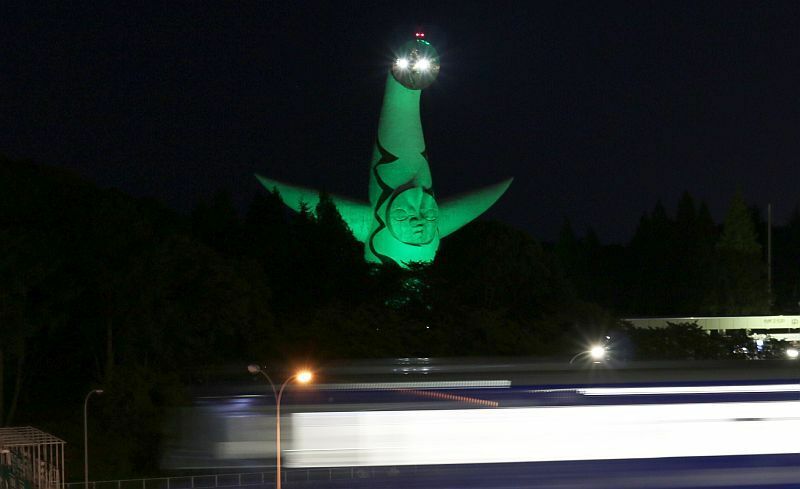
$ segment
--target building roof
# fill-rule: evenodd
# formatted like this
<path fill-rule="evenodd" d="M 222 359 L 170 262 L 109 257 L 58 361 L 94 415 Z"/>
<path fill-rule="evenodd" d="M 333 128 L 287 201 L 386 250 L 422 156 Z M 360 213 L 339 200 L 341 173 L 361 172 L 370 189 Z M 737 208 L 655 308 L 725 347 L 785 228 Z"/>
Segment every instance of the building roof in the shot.
<path fill-rule="evenodd" d="M 50 434 L 33 427 L 10 427 L 0 428 L 0 449 L 7 449 L 13 447 L 42 445 L 55 444 L 66 444 L 64 441 Z"/>

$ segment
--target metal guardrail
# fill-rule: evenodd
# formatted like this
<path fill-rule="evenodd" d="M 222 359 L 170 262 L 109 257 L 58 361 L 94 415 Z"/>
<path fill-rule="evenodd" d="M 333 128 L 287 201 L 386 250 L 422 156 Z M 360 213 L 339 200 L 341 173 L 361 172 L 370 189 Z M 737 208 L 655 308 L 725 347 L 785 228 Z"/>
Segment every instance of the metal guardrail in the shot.
<path fill-rule="evenodd" d="M 265 472 L 233 473 L 171 477 L 102 481 L 90 481 L 87 489 L 215 489 L 256 486 L 266 489 L 275 486 L 275 471 Z M 417 466 L 401 467 L 342 467 L 330 468 L 286 469 L 282 471 L 282 481 L 306 482 L 372 478 L 377 477 L 396 476 L 403 472 L 416 472 Z M 84 489 L 84 482 L 72 482 L 64 485 L 66 489 Z"/>
<path fill-rule="evenodd" d="M 90 481 L 87 489 L 208 489 L 232 487 L 260 486 L 274 482 L 274 472 L 256 472 L 254 473 L 221 474 L 186 476 L 104 481 Z M 65 484 L 65 489 L 84 489 L 84 482 L 74 482 Z"/>

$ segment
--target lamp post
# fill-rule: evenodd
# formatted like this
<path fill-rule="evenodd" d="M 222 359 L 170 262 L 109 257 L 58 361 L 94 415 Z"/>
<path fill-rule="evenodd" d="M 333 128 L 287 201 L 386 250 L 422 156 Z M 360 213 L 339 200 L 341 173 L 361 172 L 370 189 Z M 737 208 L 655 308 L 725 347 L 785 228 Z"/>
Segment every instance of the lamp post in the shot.
<path fill-rule="evenodd" d="M 103 394 L 104 391 L 101 389 L 94 389 L 89 392 L 86 396 L 84 402 L 83 417 L 84 439 L 84 478 L 85 488 L 83 489 L 88 489 L 88 446 L 87 411 L 89 398 L 94 394 Z"/>
<path fill-rule="evenodd" d="M 276 391 L 275 385 L 267 373 L 259 365 L 251 364 L 247 368 L 251 374 L 261 373 L 268 381 L 275 397 L 276 407 L 276 488 L 281 489 L 281 435 L 280 408 L 283 391 L 288 384 L 294 380 L 300 383 L 305 384 L 309 382 L 312 378 L 312 374 L 309 370 L 304 370 L 291 375 L 281 384 L 280 389 Z"/>

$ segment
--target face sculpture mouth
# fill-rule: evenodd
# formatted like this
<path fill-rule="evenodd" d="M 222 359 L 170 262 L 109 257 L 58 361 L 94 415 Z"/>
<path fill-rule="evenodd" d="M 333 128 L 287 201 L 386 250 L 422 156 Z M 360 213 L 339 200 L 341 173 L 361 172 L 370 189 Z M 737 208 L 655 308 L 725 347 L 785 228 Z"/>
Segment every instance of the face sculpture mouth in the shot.
<path fill-rule="evenodd" d="M 387 208 L 387 226 L 390 232 L 398 241 L 412 245 L 425 245 L 430 243 L 435 239 L 438 226 L 438 206 L 433 196 L 419 187 L 411 187 L 396 194 L 390 201 Z"/>

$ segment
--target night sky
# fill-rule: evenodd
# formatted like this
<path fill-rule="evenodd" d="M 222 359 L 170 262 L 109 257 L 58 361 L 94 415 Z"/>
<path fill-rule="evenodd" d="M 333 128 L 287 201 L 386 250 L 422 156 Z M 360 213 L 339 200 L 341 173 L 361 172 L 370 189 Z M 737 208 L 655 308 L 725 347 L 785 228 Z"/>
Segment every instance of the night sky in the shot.
<path fill-rule="evenodd" d="M 440 77 L 422 96 L 422 119 L 437 194 L 442 198 L 514 175 L 515 182 L 487 216 L 526 230 L 539 240 L 554 240 L 565 216 L 579 233 L 592 226 L 604 243 L 628 241 L 641 216 L 660 199 L 671 213 L 684 190 L 707 202 L 715 219 L 720 222 L 737 188 L 749 203 L 764 207 L 772 201 L 776 223 L 784 223 L 800 200 L 798 156 L 800 152 L 800 2 L 480 2 L 262 2 L 43 2 L 3 2 L 0 12 L 0 154 L 71 168 L 102 187 L 115 187 L 136 196 L 154 197 L 183 212 L 218 189 L 229 189 L 242 209 L 261 190 L 253 172 L 366 200 L 368 169 L 391 52 L 420 27 L 442 56 Z"/>

